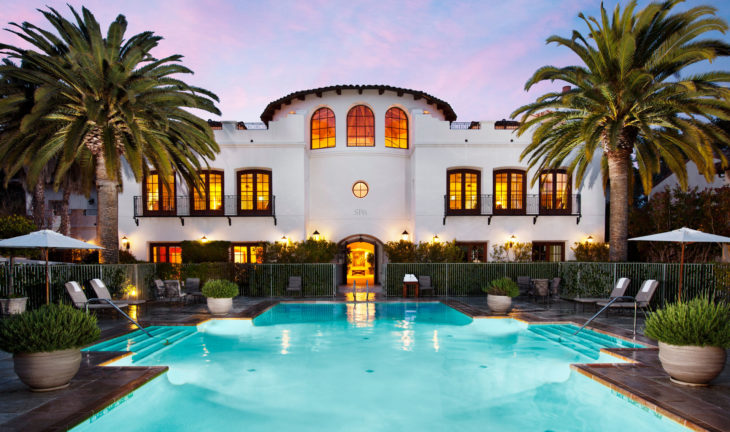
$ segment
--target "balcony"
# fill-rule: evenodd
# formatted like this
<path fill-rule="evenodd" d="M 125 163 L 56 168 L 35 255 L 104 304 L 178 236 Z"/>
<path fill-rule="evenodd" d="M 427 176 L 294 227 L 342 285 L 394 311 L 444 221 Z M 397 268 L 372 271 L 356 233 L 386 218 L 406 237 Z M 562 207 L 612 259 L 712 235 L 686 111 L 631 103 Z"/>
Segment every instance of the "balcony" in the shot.
<path fill-rule="evenodd" d="M 139 225 L 139 218 L 156 217 L 176 217 L 180 219 L 182 225 L 184 225 L 184 218 L 191 217 L 226 217 L 230 226 L 232 217 L 273 217 L 274 225 L 278 224 L 275 213 L 275 196 L 272 195 L 270 201 L 265 209 L 257 210 L 245 210 L 240 208 L 241 199 L 241 195 L 227 195 L 223 196 L 223 202 L 220 209 L 195 210 L 192 205 L 193 199 L 189 196 L 178 196 L 160 200 L 153 205 L 144 205 L 149 203 L 145 203 L 144 196 L 134 196 L 134 219 L 136 224 Z"/>
<path fill-rule="evenodd" d="M 449 195 L 444 195 L 444 211 L 443 224 L 446 225 L 446 218 L 450 216 L 486 216 L 489 225 L 493 216 L 533 216 L 533 224 L 536 223 L 539 216 L 572 216 L 576 217 L 576 224 L 579 224 L 581 217 L 581 194 L 572 194 L 570 205 L 567 209 L 549 209 L 540 206 L 540 196 L 537 194 L 526 194 L 523 209 L 512 209 L 506 210 L 494 208 L 494 195 L 489 195 L 479 195 L 477 204 L 474 209 L 454 209 L 450 208 L 450 204 Z"/>

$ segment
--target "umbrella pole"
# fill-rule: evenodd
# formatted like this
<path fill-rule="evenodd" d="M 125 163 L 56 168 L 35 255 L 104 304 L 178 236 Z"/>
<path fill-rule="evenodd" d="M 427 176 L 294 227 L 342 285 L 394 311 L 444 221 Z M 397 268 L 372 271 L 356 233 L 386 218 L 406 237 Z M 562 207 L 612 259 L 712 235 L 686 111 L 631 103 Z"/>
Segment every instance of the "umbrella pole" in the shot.
<path fill-rule="evenodd" d="M 681 244 L 680 269 L 679 281 L 678 296 L 678 301 L 680 301 L 681 303 L 682 297 L 683 273 L 684 257 L 685 245 L 684 241 Z"/>
<path fill-rule="evenodd" d="M 45 248 L 45 257 L 46 261 L 45 266 L 46 291 L 46 304 L 49 304 L 50 300 L 49 293 L 49 262 L 48 264 L 49 257 L 48 248 Z"/>

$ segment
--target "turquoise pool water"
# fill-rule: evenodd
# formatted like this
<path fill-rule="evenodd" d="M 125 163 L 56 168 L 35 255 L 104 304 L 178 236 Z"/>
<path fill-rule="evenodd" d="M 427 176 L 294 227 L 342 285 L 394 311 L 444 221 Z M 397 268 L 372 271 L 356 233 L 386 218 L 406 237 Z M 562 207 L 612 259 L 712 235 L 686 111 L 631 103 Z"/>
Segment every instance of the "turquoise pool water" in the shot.
<path fill-rule="evenodd" d="M 121 345 L 145 355 L 127 357 L 116 364 L 169 365 L 170 371 L 78 426 L 74 431 L 184 431 L 215 430 L 278 431 L 546 431 L 678 431 L 687 429 L 636 404 L 568 368 L 572 362 L 619 362 L 616 358 L 596 352 L 599 346 L 632 346 L 627 342 L 591 332 L 568 338 L 572 325 L 527 325 L 511 319 L 482 319 L 474 320 L 440 303 L 397 303 L 341 304 L 280 304 L 253 320 L 212 320 L 195 327 L 156 327 L 152 331 L 170 340 L 171 345 L 153 344 L 136 333 L 91 348 L 117 351 Z"/>

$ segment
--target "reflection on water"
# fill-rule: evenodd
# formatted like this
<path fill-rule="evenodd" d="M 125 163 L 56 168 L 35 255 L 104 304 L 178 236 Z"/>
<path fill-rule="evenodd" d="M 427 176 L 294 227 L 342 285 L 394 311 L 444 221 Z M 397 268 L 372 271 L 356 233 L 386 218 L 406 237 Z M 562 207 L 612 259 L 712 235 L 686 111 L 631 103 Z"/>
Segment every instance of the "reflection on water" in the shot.
<path fill-rule="evenodd" d="M 434 351 L 437 352 L 439 351 L 439 347 L 438 330 L 434 330 L 433 333 L 433 339 L 432 337 Z"/>
<path fill-rule="evenodd" d="M 355 301 L 359 302 L 374 301 L 376 297 L 375 298 L 375 293 L 371 292 L 370 293 L 362 292 L 356 292 L 354 296 L 352 292 L 345 292 L 345 299 L 347 302 L 351 302 Z"/>
<path fill-rule="evenodd" d="M 288 349 L 290 346 L 290 334 L 289 330 L 284 329 L 286 330 L 282 330 L 281 343 L 282 349 L 280 354 L 285 355 L 289 353 Z"/>
<path fill-rule="evenodd" d="M 127 313 L 130 317 L 136 321 L 137 321 L 139 313 L 139 305 L 129 305 Z"/>
<path fill-rule="evenodd" d="M 373 303 L 348 303 L 346 313 L 348 322 L 355 325 L 357 327 L 372 327 L 375 321 L 376 309 L 376 305 Z"/>

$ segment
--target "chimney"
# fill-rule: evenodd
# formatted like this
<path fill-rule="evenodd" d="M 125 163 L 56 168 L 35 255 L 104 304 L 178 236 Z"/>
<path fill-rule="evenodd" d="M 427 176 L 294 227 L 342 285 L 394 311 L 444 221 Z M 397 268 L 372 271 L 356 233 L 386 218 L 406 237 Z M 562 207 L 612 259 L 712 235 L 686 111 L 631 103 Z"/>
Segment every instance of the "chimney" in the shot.
<path fill-rule="evenodd" d="M 571 90 L 571 86 L 563 86 L 562 89 L 562 93 L 566 93 L 570 91 Z"/>

